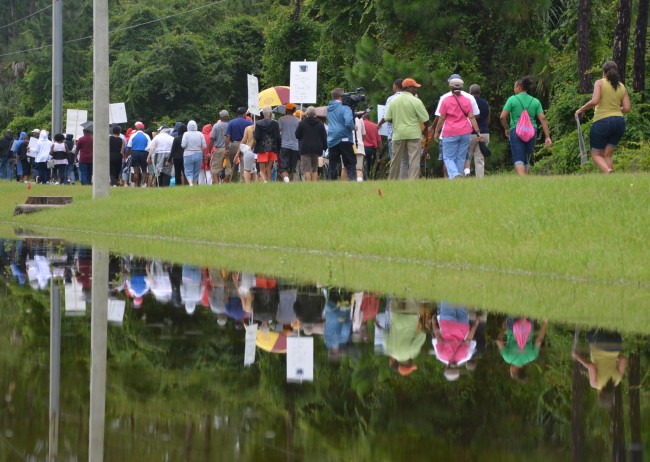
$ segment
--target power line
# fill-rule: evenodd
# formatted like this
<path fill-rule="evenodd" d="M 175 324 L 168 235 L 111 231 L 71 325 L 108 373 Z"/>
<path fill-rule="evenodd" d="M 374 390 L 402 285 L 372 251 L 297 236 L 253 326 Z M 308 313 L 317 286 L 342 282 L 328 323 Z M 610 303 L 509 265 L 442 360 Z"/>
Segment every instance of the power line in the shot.
<path fill-rule="evenodd" d="M 44 11 L 49 8 L 51 8 L 51 4 L 29 15 L 17 20 L 3 26 L 0 26 L 0 30 L 1 30 L 19 22 L 20 22 L 38 14 L 43 11 Z"/>
<path fill-rule="evenodd" d="M 182 12 L 176 13 L 160 18 L 129 26 L 127 26 L 109 31 L 109 34 L 132 29 L 159 22 L 185 14 L 217 5 L 225 2 L 228 0 L 218 0 L 208 4 L 193 8 Z M 8 53 L 0 54 L 0 58 L 3 57 L 39 50 L 53 47 L 49 44 L 38 47 Z M 87 36 L 69 40 L 63 43 L 67 44 L 88 39 L 93 39 L 93 35 Z"/>

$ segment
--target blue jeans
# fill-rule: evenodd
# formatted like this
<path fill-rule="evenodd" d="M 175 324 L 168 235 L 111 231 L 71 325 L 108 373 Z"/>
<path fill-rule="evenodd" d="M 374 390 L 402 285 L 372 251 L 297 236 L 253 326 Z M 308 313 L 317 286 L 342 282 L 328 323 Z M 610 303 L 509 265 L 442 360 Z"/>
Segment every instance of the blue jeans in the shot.
<path fill-rule="evenodd" d="M 450 321 L 458 322 L 464 324 L 469 324 L 469 314 L 465 308 L 457 308 L 447 302 L 439 301 L 438 314 L 439 320 Z"/>
<path fill-rule="evenodd" d="M 82 185 L 90 185 L 92 177 L 93 171 L 93 163 L 79 163 L 79 174 Z"/>
<path fill-rule="evenodd" d="M 198 184 L 199 175 L 202 163 L 203 157 L 202 153 L 199 151 L 192 154 L 183 156 L 185 174 L 186 178 L 194 183 Z"/>
<path fill-rule="evenodd" d="M 9 164 L 7 155 L 5 155 L 0 158 L 0 179 L 6 179 L 7 177 L 7 168 L 8 164 Z"/>
<path fill-rule="evenodd" d="M 509 138 L 513 161 L 514 165 L 520 164 L 524 165 L 527 170 L 530 166 L 530 160 L 532 156 L 536 142 L 537 136 L 537 129 L 535 129 L 533 138 L 532 138 L 527 142 L 522 141 L 516 134 L 516 129 L 511 129 Z"/>
<path fill-rule="evenodd" d="M 49 177 L 49 171 L 47 167 L 47 162 L 37 162 L 35 164 L 37 171 L 38 179 L 39 179 L 38 183 L 44 184 L 48 182 L 50 178 Z"/>
<path fill-rule="evenodd" d="M 67 176 L 70 180 L 71 184 L 75 182 L 75 168 L 74 164 L 68 164 L 67 169 Z"/>
<path fill-rule="evenodd" d="M 447 169 L 449 179 L 453 179 L 460 176 L 463 176 L 464 165 L 469 149 L 471 134 L 464 134 L 466 135 L 452 136 L 450 137 L 446 136 L 442 139 L 443 151 L 443 160 Z"/>

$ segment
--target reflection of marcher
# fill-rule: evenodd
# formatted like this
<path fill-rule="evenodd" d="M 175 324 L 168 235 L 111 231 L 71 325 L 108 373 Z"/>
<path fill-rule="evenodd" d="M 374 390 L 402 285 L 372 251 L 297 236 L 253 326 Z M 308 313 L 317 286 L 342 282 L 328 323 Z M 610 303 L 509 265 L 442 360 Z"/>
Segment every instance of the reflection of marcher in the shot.
<path fill-rule="evenodd" d="M 602 67 L 602 78 L 595 83 L 592 98 L 575 112 L 577 118 L 584 112 L 595 107 L 595 113 L 590 131 L 590 148 L 593 161 L 604 173 L 611 173 L 613 168 L 612 154 L 625 131 L 625 120 L 622 114 L 630 112 L 631 106 L 628 93 L 620 78 L 615 61 L 608 61 Z"/>
<path fill-rule="evenodd" d="M 203 152 L 206 148 L 205 136 L 200 131 L 199 133 L 197 124 L 194 120 L 190 120 L 187 125 L 187 131 L 182 138 L 181 145 L 184 149 L 183 160 L 185 175 L 188 182 L 189 186 L 193 186 L 194 184 L 198 184 L 199 176 L 203 159 Z"/>
<path fill-rule="evenodd" d="M 432 319 L 432 329 L 434 337 L 432 341 L 436 358 L 446 365 L 444 373 L 445 378 L 450 381 L 457 380 L 460 376 L 459 366 L 464 364 L 472 358 L 477 344 L 473 339 L 480 320 L 478 314 L 470 329 L 469 315 L 467 309 L 458 307 L 444 301 L 440 301 L 438 311 L 438 316 Z"/>
<path fill-rule="evenodd" d="M 420 322 L 419 305 L 417 301 L 413 300 L 403 300 L 397 301 L 393 300 L 392 307 L 390 314 L 390 328 L 383 332 L 385 351 L 389 358 L 389 363 L 390 367 L 398 372 L 403 376 L 408 376 L 418 368 L 413 361 L 419 354 L 426 340 L 426 333 L 422 330 L 422 326 Z"/>
<path fill-rule="evenodd" d="M 323 333 L 324 329 L 323 322 L 323 316 L 324 300 L 323 296 L 318 288 L 314 286 L 299 287 L 294 308 L 297 317 L 303 329 L 304 335 L 311 335 L 314 333 Z"/>
<path fill-rule="evenodd" d="M 590 360 L 574 351 L 572 357 L 585 367 L 589 374 L 589 380 L 591 387 L 598 390 L 599 400 L 600 404 L 604 407 L 610 407 L 613 400 L 614 393 L 614 388 L 619 385 L 624 375 L 627 363 L 627 358 L 621 353 L 622 345 L 622 339 L 620 334 L 616 332 L 593 330 L 587 333 L 587 339 L 589 344 L 590 356 Z"/>
<path fill-rule="evenodd" d="M 181 299 L 184 304 L 186 312 L 190 315 L 194 313 L 197 303 L 200 303 L 203 294 L 202 277 L 202 272 L 199 267 L 185 264 L 182 270 L 182 280 L 180 288 Z"/>
<path fill-rule="evenodd" d="M 526 365 L 536 360 L 539 355 L 540 348 L 545 336 L 548 322 L 544 319 L 538 335 L 533 343 L 534 333 L 534 324 L 532 320 L 525 318 L 512 318 L 508 317 L 504 322 L 497 339 L 497 345 L 505 362 L 510 365 L 510 374 L 513 379 L 522 380 L 523 378 L 522 368 Z M 504 334 L 506 338 L 504 343 Z"/>
<path fill-rule="evenodd" d="M 506 137 L 509 138 L 513 161 L 517 174 L 521 176 L 529 174 L 530 168 L 530 164 L 537 137 L 537 131 L 535 119 L 537 119 L 542 126 L 545 137 L 545 144 L 548 149 L 552 144 L 549 131 L 548 124 L 545 118 L 541 103 L 538 99 L 528 94 L 532 87 L 532 82 L 529 77 L 525 77 L 516 81 L 514 87 L 514 91 L 515 95 L 509 97 L 501 113 L 500 118 Z M 535 128 L 534 135 L 529 141 L 525 142 L 518 137 L 516 133 L 516 128 L 520 118 L 524 110 L 528 111 L 533 127 Z"/>
<path fill-rule="evenodd" d="M 341 346 L 347 344 L 350 339 L 352 327 L 350 312 L 351 293 L 338 289 L 331 289 L 326 291 L 325 320 L 325 327 L 324 340 L 330 361 L 339 361 L 341 352 Z"/>

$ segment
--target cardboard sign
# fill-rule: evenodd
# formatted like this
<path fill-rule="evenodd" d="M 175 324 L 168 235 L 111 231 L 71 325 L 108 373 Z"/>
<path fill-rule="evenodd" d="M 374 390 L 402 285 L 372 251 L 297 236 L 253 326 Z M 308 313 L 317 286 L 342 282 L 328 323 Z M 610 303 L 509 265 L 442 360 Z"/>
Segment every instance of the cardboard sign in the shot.
<path fill-rule="evenodd" d="M 255 361 L 256 347 L 256 339 L 258 324 L 254 324 L 246 328 L 245 341 L 244 366 L 248 366 L 252 365 Z"/>
<path fill-rule="evenodd" d="M 116 124 L 125 123 L 128 121 L 124 102 L 119 103 L 114 103 L 109 105 L 109 124 Z"/>
<path fill-rule="evenodd" d="M 258 78 L 253 75 L 247 74 L 248 96 L 248 109 L 250 113 L 254 115 L 259 114 L 260 110 L 259 105 L 259 85 Z"/>
<path fill-rule="evenodd" d="M 380 122 L 384 117 L 386 110 L 386 106 L 384 105 L 377 105 L 377 118 L 378 118 L 377 122 Z M 378 131 L 379 135 L 386 136 L 388 136 L 388 127 L 385 122 L 379 129 Z"/>
<path fill-rule="evenodd" d="M 81 125 L 82 124 L 88 121 L 88 111 L 84 110 L 68 109 L 66 113 L 66 133 L 73 134 L 74 139 L 77 139 L 83 135 L 83 129 Z"/>
<path fill-rule="evenodd" d="M 290 102 L 294 103 L 315 104 L 317 101 L 317 62 L 313 61 L 304 61 L 302 62 L 291 62 L 290 69 Z"/>
<path fill-rule="evenodd" d="M 313 337 L 287 337 L 287 383 L 300 383 L 306 381 L 312 382 L 314 379 L 314 350 Z"/>

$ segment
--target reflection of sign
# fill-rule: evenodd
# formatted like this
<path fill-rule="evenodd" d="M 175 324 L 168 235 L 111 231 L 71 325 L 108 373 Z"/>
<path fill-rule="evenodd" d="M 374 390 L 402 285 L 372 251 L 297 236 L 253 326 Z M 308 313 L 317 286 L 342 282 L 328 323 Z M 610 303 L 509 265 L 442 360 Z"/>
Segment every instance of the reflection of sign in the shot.
<path fill-rule="evenodd" d="M 83 295 L 81 286 L 73 276 L 71 283 L 65 284 L 64 296 L 65 304 L 65 316 L 80 316 L 85 314 L 86 308 L 86 303 L 84 295 Z"/>
<path fill-rule="evenodd" d="M 252 365 L 255 361 L 256 340 L 257 328 L 257 324 L 254 324 L 246 328 L 245 341 L 244 366 Z"/>
<path fill-rule="evenodd" d="M 108 306 L 107 321 L 122 324 L 125 312 L 126 301 L 122 300 L 110 298 L 108 302 Z"/>
<path fill-rule="evenodd" d="M 287 337 L 287 382 L 295 382 L 314 381 L 313 370 L 314 360 L 313 337 Z"/>
<path fill-rule="evenodd" d="M 258 78 L 253 75 L 247 74 L 248 94 L 248 109 L 250 113 L 254 115 L 259 114 L 260 110 L 259 105 L 259 87 Z"/>
<path fill-rule="evenodd" d="M 290 102 L 297 103 L 315 104 L 317 101 L 317 62 L 310 62 L 304 61 L 302 62 L 291 62 L 290 73 Z"/>
<path fill-rule="evenodd" d="M 128 121 L 124 102 L 119 103 L 109 104 L 109 124 L 116 124 L 125 123 Z"/>
<path fill-rule="evenodd" d="M 375 354 L 384 354 L 385 351 L 384 346 L 383 330 L 385 329 L 386 325 L 385 321 L 388 314 L 386 313 L 378 313 L 375 318 L 374 343 L 374 348 Z"/>
<path fill-rule="evenodd" d="M 377 105 L 377 112 L 378 122 L 382 120 L 384 117 L 386 110 L 386 106 L 384 105 Z M 379 135 L 386 136 L 388 136 L 388 126 L 384 123 L 379 129 Z"/>
<path fill-rule="evenodd" d="M 88 111 L 84 110 L 68 109 L 66 113 L 66 133 L 73 134 L 74 139 L 77 139 L 82 136 L 83 132 L 81 125 L 87 121 Z"/>

